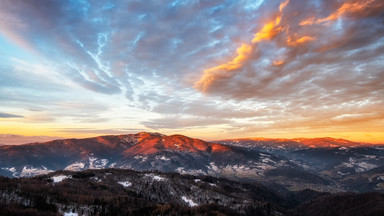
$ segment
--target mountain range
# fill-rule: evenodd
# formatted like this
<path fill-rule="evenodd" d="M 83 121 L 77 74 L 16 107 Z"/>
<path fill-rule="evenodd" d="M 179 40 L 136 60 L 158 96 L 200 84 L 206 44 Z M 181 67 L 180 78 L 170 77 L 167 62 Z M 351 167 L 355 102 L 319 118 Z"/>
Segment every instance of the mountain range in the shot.
<path fill-rule="evenodd" d="M 351 191 L 355 192 L 384 191 L 384 146 L 361 143 L 340 139 L 327 138 L 305 139 L 272 139 L 258 138 L 230 139 L 208 142 L 179 135 L 167 135 L 143 132 L 135 134 L 103 136 L 83 139 L 63 139 L 40 143 L 33 143 L 22 145 L 10 145 L 0 146 L 0 174 L 9 177 L 29 177 L 61 170 L 78 171 L 89 169 L 118 168 L 125 169 L 131 169 L 139 171 L 154 170 L 166 172 L 177 172 L 182 174 L 205 175 L 249 182 L 258 182 L 270 187 L 280 188 L 281 192 L 309 189 L 326 192 L 332 192 Z"/>

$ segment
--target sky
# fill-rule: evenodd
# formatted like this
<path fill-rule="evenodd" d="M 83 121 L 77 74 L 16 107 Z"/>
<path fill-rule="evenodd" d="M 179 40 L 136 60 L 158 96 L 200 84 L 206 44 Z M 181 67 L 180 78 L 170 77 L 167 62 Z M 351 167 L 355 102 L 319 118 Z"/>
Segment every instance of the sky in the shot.
<path fill-rule="evenodd" d="M 333 137 L 365 142 L 384 143 L 384 1 L 380 0 L 198 0 L 148 0 L 144 1 L 126 0 L 104 1 L 92 0 L 17 0 L 0 0 L 0 144 L 47 140 L 62 137 L 86 137 L 109 134 L 122 134 L 152 131 L 168 134 L 181 134 L 207 140 L 242 137 L 292 138 L 297 137 Z"/>

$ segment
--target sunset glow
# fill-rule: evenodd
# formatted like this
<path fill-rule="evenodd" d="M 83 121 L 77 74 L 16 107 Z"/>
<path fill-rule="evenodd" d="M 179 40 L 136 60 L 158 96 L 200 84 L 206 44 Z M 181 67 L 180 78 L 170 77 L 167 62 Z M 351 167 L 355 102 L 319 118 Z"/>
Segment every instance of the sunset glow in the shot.
<path fill-rule="evenodd" d="M 384 4 L 383 0 L 303 1 L 296 0 L 276 1 L 220 1 L 36 1 L 20 0 L 17 5 L 11 0 L 0 0 L 0 144 L 11 144 L 74 137 L 82 138 L 108 134 L 125 134 L 146 131 L 155 131 L 166 134 L 181 134 L 206 140 L 216 140 L 222 138 L 256 137 L 279 138 L 318 137 L 333 137 L 365 142 L 384 143 Z"/>

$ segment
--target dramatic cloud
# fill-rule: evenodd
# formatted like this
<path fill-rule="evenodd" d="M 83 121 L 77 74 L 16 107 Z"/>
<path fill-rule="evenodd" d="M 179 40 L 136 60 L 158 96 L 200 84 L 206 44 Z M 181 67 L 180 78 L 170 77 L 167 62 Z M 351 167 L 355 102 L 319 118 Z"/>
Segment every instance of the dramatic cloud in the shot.
<path fill-rule="evenodd" d="M 383 118 L 384 92 L 384 2 L 379 0 L 331 0 L 307 1 L 293 0 L 271 1 L 256 0 L 126 1 L 121 0 L 111 1 L 56 1 L 0 0 L 0 84 L 1 120 L 7 122 L 7 126 L 0 126 L 3 133 L 33 134 L 48 130 L 50 135 L 70 136 L 76 132 L 70 128 L 83 128 L 78 134 L 117 133 L 124 132 L 123 128 L 134 128 L 140 130 L 158 130 L 170 133 L 183 131 L 188 135 L 205 137 L 214 139 L 219 134 L 228 132 L 231 136 L 269 136 L 289 136 L 296 130 L 298 135 L 309 136 L 320 131 L 336 131 L 338 136 L 348 133 L 354 138 L 358 139 L 358 127 L 373 140 L 384 140 L 378 133 L 384 126 Z M 9 112 L 17 116 L 6 118 Z"/>
<path fill-rule="evenodd" d="M 237 98 L 264 97 L 263 93 L 258 92 L 261 87 L 263 91 L 275 91 L 279 89 L 286 92 L 281 96 L 289 96 L 290 91 L 286 91 L 286 82 L 290 85 L 303 84 L 300 88 L 310 87 L 300 80 L 296 83 L 291 78 L 306 73 L 306 69 L 320 65 L 327 65 L 332 64 L 336 72 L 343 73 L 344 67 L 353 62 L 357 65 L 366 64 L 367 59 L 356 59 L 351 52 L 357 52 L 369 49 L 364 43 L 368 41 L 372 44 L 379 43 L 383 36 L 382 14 L 377 12 L 384 8 L 384 3 L 373 0 L 367 1 L 349 1 L 342 3 L 334 3 L 336 8 L 327 8 L 328 1 L 315 6 L 311 2 L 301 3 L 285 1 L 280 4 L 279 11 L 265 23 L 252 39 L 252 44 L 243 44 L 237 51 L 237 56 L 227 63 L 205 70 L 201 79 L 194 84 L 196 88 L 207 93 L 226 95 Z M 321 77 L 328 70 L 316 68 L 317 70 L 311 77 Z M 380 24 L 376 23 L 368 28 L 367 23 L 376 16 Z M 375 76 L 382 76 L 383 71 L 379 71 Z M 315 10 L 319 17 L 312 16 Z M 322 19 L 324 13 L 331 14 Z M 257 54 L 257 59 L 249 60 Z M 377 61 L 372 56 L 369 60 Z M 331 55 L 337 58 L 326 58 Z M 355 72 L 350 72 L 353 77 Z M 367 30 L 371 33 L 366 34 Z M 287 7 L 287 11 L 283 10 Z"/>
<path fill-rule="evenodd" d="M 279 26 L 283 10 L 289 2 L 289 0 L 285 0 L 287 1 L 281 3 L 279 7 L 279 13 L 270 21 L 263 26 L 254 36 L 252 40 L 252 44 L 244 44 L 236 50 L 237 56 L 232 60 L 227 63 L 208 69 L 204 71 L 204 75 L 199 81 L 195 83 L 195 87 L 205 92 L 206 92 L 211 84 L 217 79 L 223 78 L 227 79 L 232 77 L 235 75 L 233 72 L 242 68 L 248 61 L 251 57 L 257 47 L 257 43 L 259 43 L 265 40 L 271 40 L 283 29 Z"/>

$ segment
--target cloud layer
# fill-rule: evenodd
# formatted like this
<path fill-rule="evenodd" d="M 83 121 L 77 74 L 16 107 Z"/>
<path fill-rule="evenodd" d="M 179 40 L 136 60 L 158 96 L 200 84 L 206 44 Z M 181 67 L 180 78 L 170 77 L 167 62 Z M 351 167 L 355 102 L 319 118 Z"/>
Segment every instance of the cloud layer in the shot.
<path fill-rule="evenodd" d="M 209 131 L 202 136 L 213 138 L 220 134 L 244 136 L 285 136 L 297 131 L 304 135 L 322 131 L 337 131 L 339 135 L 359 132 L 384 140 L 377 135 L 384 127 L 383 119 L 384 71 L 384 4 L 381 0 L 307 1 L 292 0 L 278 1 L 231 0 L 151 1 L 22 1 L 0 0 L 0 44 L 3 48 L 0 52 L 0 99 L 3 106 L 0 110 L 0 118 L 18 120 L 23 126 L 54 123 L 58 132 L 63 132 L 77 123 L 79 130 L 88 128 L 92 131 L 107 131 L 112 128 L 130 128 L 171 132 L 194 131 L 195 135 Z"/>

